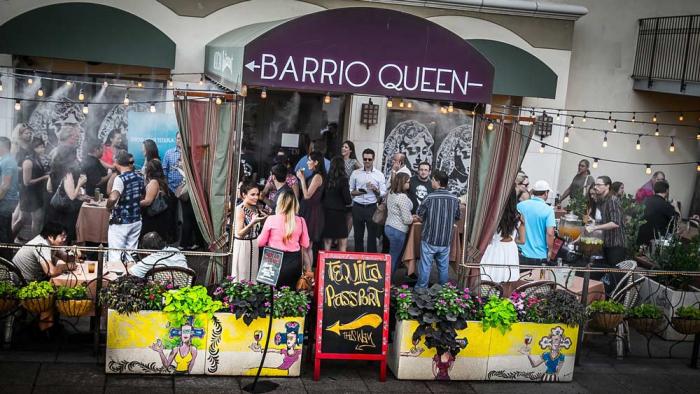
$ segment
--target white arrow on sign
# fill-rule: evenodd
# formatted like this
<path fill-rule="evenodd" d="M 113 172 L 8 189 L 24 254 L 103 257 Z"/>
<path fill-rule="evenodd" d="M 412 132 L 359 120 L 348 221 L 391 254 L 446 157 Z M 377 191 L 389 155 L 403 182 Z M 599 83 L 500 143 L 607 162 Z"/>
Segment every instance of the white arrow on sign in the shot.
<path fill-rule="evenodd" d="M 261 66 L 262 65 L 257 65 L 256 66 L 255 61 L 248 62 L 250 63 L 245 64 L 245 67 L 254 72 L 256 68 L 260 68 Z"/>

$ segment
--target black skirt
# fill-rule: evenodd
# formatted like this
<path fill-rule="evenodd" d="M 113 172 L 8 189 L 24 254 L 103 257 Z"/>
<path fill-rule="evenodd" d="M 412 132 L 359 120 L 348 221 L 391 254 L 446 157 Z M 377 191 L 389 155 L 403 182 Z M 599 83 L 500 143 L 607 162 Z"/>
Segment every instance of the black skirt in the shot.
<path fill-rule="evenodd" d="M 279 277 L 277 283 L 277 289 L 285 285 L 295 290 L 297 282 L 301 276 L 302 272 L 302 260 L 300 251 L 292 252 L 286 252 L 285 250 Z"/>
<path fill-rule="evenodd" d="M 324 224 L 322 236 L 329 239 L 340 239 L 347 238 L 349 233 L 347 223 L 347 210 L 326 209 L 324 217 L 325 224 Z"/>

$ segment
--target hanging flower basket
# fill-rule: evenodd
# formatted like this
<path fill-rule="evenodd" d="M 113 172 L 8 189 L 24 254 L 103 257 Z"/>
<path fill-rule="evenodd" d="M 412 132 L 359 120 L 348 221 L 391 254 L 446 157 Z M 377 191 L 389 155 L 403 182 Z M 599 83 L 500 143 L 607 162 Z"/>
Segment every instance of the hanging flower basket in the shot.
<path fill-rule="evenodd" d="M 16 307 L 18 302 L 16 299 L 12 298 L 0 298 L 0 314 L 3 314 L 10 311 Z"/>
<path fill-rule="evenodd" d="M 87 315 L 91 311 L 93 310 L 93 306 L 94 304 L 92 300 L 56 300 L 56 307 L 59 313 L 64 316 L 71 317 L 78 317 Z"/>
<path fill-rule="evenodd" d="M 629 325 L 634 328 L 638 332 L 644 334 L 653 333 L 658 332 L 661 325 L 663 319 L 643 318 L 629 318 L 628 321 Z"/>
<path fill-rule="evenodd" d="M 696 319 L 687 319 L 676 317 L 672 318 L 672 325 L 675 330 L 680 333 L 686 335 L 693 335 L 700 334 L 700 320 Z"/>
<path fill-rule="evenodd" d="M 596 329 L 607 332 L 614 331 L 617 327 L 624 319 L 624 314 L 620 313 L 593 313 L 591 321 L 591 325 Z"/>
<path fill-rule="evenodd" d="M 28 298 L 21 301 L 21 305 L 28 311 L 36 314 L 45 312 L 49 311 L 52 307 L 54 303 L 54 295 L 49 295 L 51 296 L 40 298 Z"/>

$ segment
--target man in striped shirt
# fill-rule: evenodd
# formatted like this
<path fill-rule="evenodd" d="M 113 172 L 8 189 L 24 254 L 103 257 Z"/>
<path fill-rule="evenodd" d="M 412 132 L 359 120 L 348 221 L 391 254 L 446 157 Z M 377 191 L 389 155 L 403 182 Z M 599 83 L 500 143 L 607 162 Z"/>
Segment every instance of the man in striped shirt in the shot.
<path fill-rule="evenodd" d="M 432 184 L 434 191 L 425 198 L 416 213 L 423 223 L 421 243 L 421 257 L 418 269 L 418 279 L 415 288 L 427 288 L 434 258 L 437 262 L 439 277 L 439 281 L 441 285 L 446 283 L 448 279 L 448 271 L 450 248 L 454 223 L 460 218 L 459 203 L 458 198 L 450 193 L 446 188 L 448 184 L 448 175 L 443 171 L 438 170 L 433 173 Z"/>

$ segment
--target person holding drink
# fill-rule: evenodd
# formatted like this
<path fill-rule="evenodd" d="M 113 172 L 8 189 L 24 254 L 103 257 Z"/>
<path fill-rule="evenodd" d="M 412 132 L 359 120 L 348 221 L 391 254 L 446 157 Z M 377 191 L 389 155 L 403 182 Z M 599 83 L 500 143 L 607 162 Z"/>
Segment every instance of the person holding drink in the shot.
<path fill-rule="evenodd" d="M 259 210 L 257 206 L 260 194 L 260 190 L 257 185 L 250 183 L 244 183 L 240 188 L 240 197 L 243 201 L 235 208 L 234 227 L 233 231 L 235 236 L 233 248 L 233 252 L 235 264 L 232 268 L 231 274 L 235 281 L 254 281 L 257 275 L 259 262 L 259 251 L 257 238 L 260 233 L 261 223 L 268 217 L 265 213 Z"/>
<path fill-rule="evenodd" d="M 361 252 L 365 251 L 364 239 L 365 229 L 367 229 L 367 244 L 366 251 L 372 253 L 377 252 L 376 237 L 377 239 L 377 227 L 372 220 L 372 217 L 377 208 L 377 204 L 380 198 L 386 194 L 386 185 L 383 173 L 373 167 L 375 152 L 369 148 L 364 150 L 362 156 L 363 164 L 363 168 L 353 171 L 349 183 L 351 196 L 353 197 L 353 205 L 352 210 L 355 245 L 355 252 Z"/>

